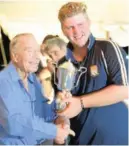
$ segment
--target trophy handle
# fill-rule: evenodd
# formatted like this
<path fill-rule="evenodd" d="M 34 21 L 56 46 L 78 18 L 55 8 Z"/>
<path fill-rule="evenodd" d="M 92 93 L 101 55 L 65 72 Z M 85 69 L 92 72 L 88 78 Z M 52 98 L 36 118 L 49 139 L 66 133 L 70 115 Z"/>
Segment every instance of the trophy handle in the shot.
<path fill-rule="evenodd" d="M 57 63 L 53 63 L 55 64 L 54 71 L 54 83 L 58 88 L 58 85 L 56 81 L 56 70 L 58 67 L 57 68 Z"/>
<path fill-rule="evenodd" d="M 87 68 L 85 67 L 80 67 L 78 71 L 76 72 L 81 72 L 77 80 L 76 84 L 73 88 L 77 87 L 79 82 L 80 78 L 82 75 L 83 74 L 87 72 Z"/>

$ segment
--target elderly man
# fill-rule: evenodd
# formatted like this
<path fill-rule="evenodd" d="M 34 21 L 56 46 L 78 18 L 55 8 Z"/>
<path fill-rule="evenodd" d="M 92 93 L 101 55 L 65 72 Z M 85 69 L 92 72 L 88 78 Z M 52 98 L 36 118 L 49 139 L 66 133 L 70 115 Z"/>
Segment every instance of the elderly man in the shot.
<path fill-rule="evenodd" d="M 96 40 L 93 36 L 90 31 L 90 22 L 89 18 L 87 14 L 87 9 L 86 5 L 80 2 L 70 2 L 63 5 L 59 11 L 58 17 L 61 23 L 61 27 L 64 34 L 69 40 L 67 53 L 66 57 L 72 61 L 75 66 L 79 69 L 81 67 L 87 67 L 87 72 L 81 76 L 79 85 L 72 91 L 73 97 L 70 99 L 71 101 L 68 107 L 62 114 L 68 116 L 71 120 L 71 125 L 76 134 L 76 137 L 73 137 L 70 144 L 79 145 L 77 144 L 84 145 L 128 145 L 128 109 L 123 100 L 128 98 L 128 85 L 127 81 L 128 61 L 125 54 L 124 50 L 120 49 L 114 42 L 106 40 Z"/>
<path fill-rule="evenodd" d="M 47 140 L 51 140 L 55 139 L 56 143 L 62 144 L 67 136 L 69 132 L 69 128 L 66 123 L 57 125 L 53 124 L 54 121 L 57 117 L 54 112 L 54 103 L 50 105 L 46 103 L 46 99 L 42 96 L 41 86 L 34 73 L 38 69 L 39 59 L 39 55 L 40 49 L 33 35 L 28 33 L 23 34 L 19 34 L 13 38 L 10 44 L 10 49 L 11 61 L 9 65 L 0 73 L 0 144 L 11 145 L 21 145 L 25 144 L 26 145 L 30 144 L 33 145 L 44 144 Z M 46 144 L 51 144 L 50 142 Z"/>

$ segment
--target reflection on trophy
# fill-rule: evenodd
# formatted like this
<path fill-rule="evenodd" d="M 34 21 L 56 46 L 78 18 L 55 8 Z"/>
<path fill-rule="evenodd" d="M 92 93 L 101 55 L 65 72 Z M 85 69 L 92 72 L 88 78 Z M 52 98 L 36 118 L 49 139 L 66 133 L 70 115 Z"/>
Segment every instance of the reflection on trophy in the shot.
<path fill-rule="evenodd" d="M 77 70 L 73 65 L 70 60 L 68 61 L 67 61 L 60 65 L 55 68 L 57 68 L 57 72 L 55 73 L 54 74 L 54 81 L 56 85 L 59 90 L 64 91 L 64 90 L 68 92 L 69 92 L 77 86 L 79 82 L 81 75 L 85 73 L 88 70 L 84 67 L 81 67 Z M 69 103 L 65 103 L 60 100 L 63 100 L 59 97 L 57 97 L 56 102 L 56 108 L 57 112 L 61 112 L 65 110 Z M 76 76 L 79 71 L 80 73 L 78 77 L 78 79 L 76 79 Z M 57 82 L 56 80 L 57 77 Z M 76 80 L 76 85 L 75 83 Z"/>

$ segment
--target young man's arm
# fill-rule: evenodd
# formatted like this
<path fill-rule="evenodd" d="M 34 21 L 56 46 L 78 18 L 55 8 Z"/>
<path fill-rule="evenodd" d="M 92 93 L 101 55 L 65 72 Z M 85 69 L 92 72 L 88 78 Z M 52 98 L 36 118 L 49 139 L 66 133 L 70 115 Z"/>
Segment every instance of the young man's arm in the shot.
<path fill-rule="evenodd" d="M 105 57 L 106 60 L 109 73 L 109 77 L 112 83 L 112 84 L 98 91 L 94 91 L 94 92 L 77 97 L 74 97 L 74 95 L 71 99 L 70 98 L 71 102 L 68 108 L 62 113 L 60 114 L 66 115 L 70 118 L 75 116 L 79 114 L 81 112 L 82 108 L 82 107 L 87 108 L 104 106 L 120 102 L 121 101 L 128 98 L 128 87 L 127 78 L 128 64 L 128 60 L 126 59 L 126 55 L 124 51 L 122 50 L 117 46 L 116 45 L 109 42 L 107 42 L 107 47 L 104 51 Z"/>
<path fill-rule="evenodd" d="M 111 85 L 108 86 L 101 90 L 85 95 L 81 97 L 85 107 L 95 107 L 108 105 L 116 103 L 128 98 L 128 82 L 127 78 L 128 66 L 128 61 L 126 57 L 126 54 L 123 49 L 119 48 L 118 45 L 111 41 L 106 41 L 104 42 L 106 47 L 102 49 L 104 56 L 105 61 L 107 65 L 107 73 L 108 79 Z"/>

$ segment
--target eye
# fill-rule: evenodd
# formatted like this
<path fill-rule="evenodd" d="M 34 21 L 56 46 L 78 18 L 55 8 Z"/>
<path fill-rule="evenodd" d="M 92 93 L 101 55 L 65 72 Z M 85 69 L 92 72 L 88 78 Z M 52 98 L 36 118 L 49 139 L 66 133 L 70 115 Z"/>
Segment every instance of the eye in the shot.
<path fill-rule="evenodd" d="M 27 50 L 28 53 L 32 53 L 32 51 L 31 50 Z"/>
<path fill-rule="evenodd" d="M 33 51 L 31 50 L 24 50 L 28 53 L 26 54 L 32 55 Z"/>
<path fill-rule="evenodd" d="M 73 26 L 69 26 L 68 28 L 67 26 L 67 30 L 69 30 L 73 28 Z"/>
<path fill-rule="evenodd" d="M 57 51 L 55 51 L 54 54 L 56 56 L 58 56 L 59 52 Z"/>
<path fill-rule="evenodd" d="M 58 56 L 59 52 L 58 54 L 58 51 L 54 51 L 50 54 L 51 58 L 54 54 L 54 56 Z"/>
<path fill-rule="evenodd" d="M 77 25 L 80 27 L 82 27 L 84 25 L 81 23 Z"/>

